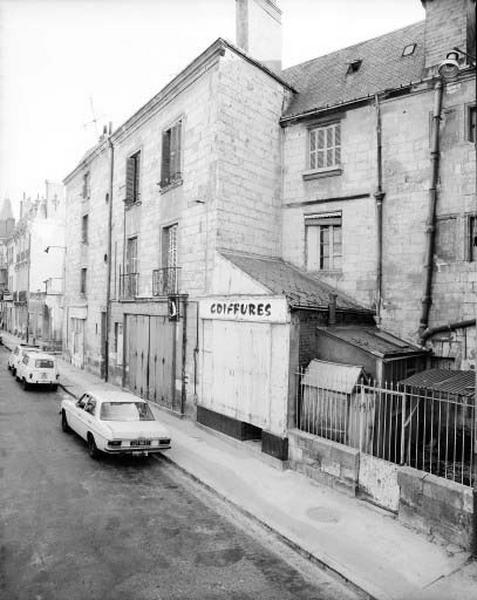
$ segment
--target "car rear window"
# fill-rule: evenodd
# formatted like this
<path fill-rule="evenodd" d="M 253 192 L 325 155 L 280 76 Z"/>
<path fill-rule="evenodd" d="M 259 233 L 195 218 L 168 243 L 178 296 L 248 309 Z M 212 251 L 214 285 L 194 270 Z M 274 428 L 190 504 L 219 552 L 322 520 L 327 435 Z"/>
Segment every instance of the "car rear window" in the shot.
<path fill-rule="evenodd" d="M 53 360 L 45 359 L 37 359 L 35 362 L 35 367 L 38 368 L 50 368 L 48 369 L 54 368 L 54 362 Z"/>
<path fill-rule="evenodd" d="M 100 417 L 101 420 L 110 421 L 151 421 L 155 420 L 154 416 L 148 405 L 144 402 L 103 402 L 101 406 Z"/>

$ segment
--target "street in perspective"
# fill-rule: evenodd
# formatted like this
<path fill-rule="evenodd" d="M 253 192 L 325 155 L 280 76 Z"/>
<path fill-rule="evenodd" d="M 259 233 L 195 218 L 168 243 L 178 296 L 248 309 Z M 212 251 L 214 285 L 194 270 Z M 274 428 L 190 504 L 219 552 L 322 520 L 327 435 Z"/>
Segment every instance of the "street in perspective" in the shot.
<path fill-rule="evenodd" d="M 0 491 L 2 549 L 0 571 L 2 598 L 13 600 L 32 598 L 46 600 L 101 598 L 115 600 L 204 598 L 267 599 L 352 599 L 362 597 L 322 570 L 308 564 L 298 555 L 290 560 L 287 550 L 269 533 L 261 532 L 258 539 L 246 522 L 237 524 L 232 515 L 167 463 L 147 457 L 106 457 L 100 461 L 92 461 L 85 443 L 79 437 L 62 433 L 59 410 L 64 391 L 36 390 L 24 391 L 7 370 L 8 351 L 0 348 L 0 446 L 2 483 Z"/>
<path fill-rule="evenodd" d="M 179 600 L 262 599 L 477 600 L 477 203 L 476 0 L 127 0 L 50 2 L 0 0 L 1 39 L 0 173 L 0 600 Z"/>

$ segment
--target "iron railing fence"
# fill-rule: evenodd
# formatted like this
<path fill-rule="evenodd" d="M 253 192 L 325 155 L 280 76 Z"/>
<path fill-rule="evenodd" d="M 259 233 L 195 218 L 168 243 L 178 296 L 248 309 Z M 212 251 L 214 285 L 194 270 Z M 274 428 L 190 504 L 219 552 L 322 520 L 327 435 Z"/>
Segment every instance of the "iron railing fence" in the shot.
<path fill-rule="evenodd" d="M 138 295 L 139 277 L 139 273 L 126 273 L 119 276 L 119 295 L 121 299 L 134 299 Z"/>
<path fill-rule="evenodd" d="M 164 296 L 172 294 L 179 294 L 180 284 L 179 279 L 181 267 L 168 267 L 166 268 L 156 269 L 152 271 L 152 292 L 153 296 Z"/>
<path fill-rule="evenodd" d="M 323 387 L 302 370 L 297 373 L 297 388 L 295 408 L 295 427 L 308 433 L 349 446 L 376 457 L 400 465 L 406 465 L 469 486 L 473 486 L 473 473 L 475 426 L 475 394 L 460 394 L 436 391 L 428 389 L 405 388 L 401 383 L 379 386 L 372 382 L 358 383 L 350 391 L 348 383 L 338 382 Z"/>

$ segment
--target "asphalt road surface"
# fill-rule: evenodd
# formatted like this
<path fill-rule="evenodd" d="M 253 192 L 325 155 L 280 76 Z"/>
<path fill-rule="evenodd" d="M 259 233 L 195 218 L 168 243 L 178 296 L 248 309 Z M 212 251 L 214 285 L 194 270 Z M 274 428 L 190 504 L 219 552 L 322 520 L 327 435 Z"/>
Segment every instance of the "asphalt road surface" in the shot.
<path fill-rule="evenodd" d="M 161 458 L 132 458 L 104 457 L 99 461 L 91 460 L 83 441 L 75 435 L 62 433 L 58 411 L 63 391 L 23 390 L 6 368 L 8 352 L 0 346 L 0 599 L 5 600 L 204 600 L 278 600 L 349 599 L 359 597 L 331 575 L 297 555 L 276 539 L 204 490 Z"/>

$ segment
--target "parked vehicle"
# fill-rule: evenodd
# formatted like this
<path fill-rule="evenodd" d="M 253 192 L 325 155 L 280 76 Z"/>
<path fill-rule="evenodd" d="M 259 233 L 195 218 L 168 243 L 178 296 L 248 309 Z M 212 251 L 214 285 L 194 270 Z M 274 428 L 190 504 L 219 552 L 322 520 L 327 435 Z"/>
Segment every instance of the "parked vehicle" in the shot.
<path fill-rule="evenodd" d="M 26 351 L 21 361 L 18 363 L 16 375 L 17 379 L 22 382 L 25 390 L 29 389 L 33 385 L 48 385 L 54 390 L 58 388 L 59 373 L 56 358 L 53 356 L 36 350 L 32 351 Z"/>
<path fill-rule="evenodd" d="M 17 368 L 19 363 L 23 360 L 25 353 L 30 352 L 40 352 L 40 348 L 38 346 L 24 343 L 20 343 L 15 346 L 10 354 L 8 360 L 7 367 L 11 372 L 15 376 L 17 372 Z"/>
<path fill-rule="evenodd" d="M 63 399 L 61 405 L 61 424 L 64 432 L 74 431 L 87 442 L 89 453 L 92 458 L 98 458 L 101 452 L 109 454 L 125 454 L 146 456 L 152 453 L 158 453 L 171 447 L 170 435 L 166 427 L 159 423 L 147 402 L 127 391 L 86 391 L 77 402 L 71 398 Z"/>

